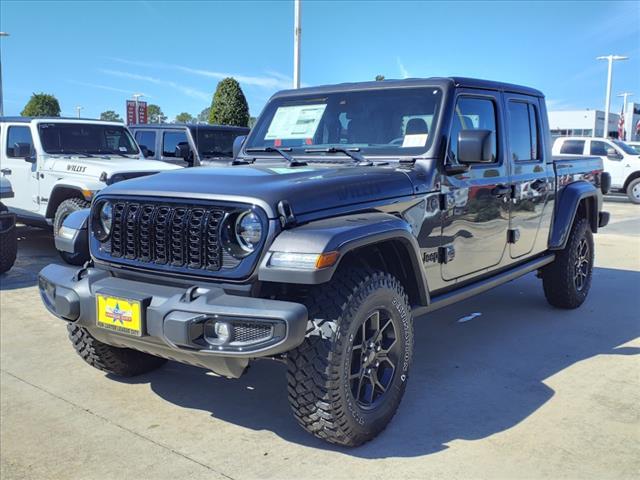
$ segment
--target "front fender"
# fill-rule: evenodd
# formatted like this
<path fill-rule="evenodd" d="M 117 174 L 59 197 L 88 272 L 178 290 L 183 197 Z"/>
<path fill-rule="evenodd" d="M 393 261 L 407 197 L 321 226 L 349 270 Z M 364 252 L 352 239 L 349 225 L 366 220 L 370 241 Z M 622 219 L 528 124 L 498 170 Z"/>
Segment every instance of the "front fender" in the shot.
<path fill-rule="evenodd" d="M 84 252 L 88 251 L 88 220 L 90 213 L 90 209 L 82 209 L 70 214 L 65 218 L 62 226 L 55 235 L 54 241 L 57 250 L 74 254 L 75 253 Z"/>
<path fill-rule="evenodd" d="M 403 248 L 403 255 L 409 266 L 419 291 L 421 303 L 428 304 L 428 292 L 426 280 L 420 259 L 420 250 L 410 225 L 402 219 L 390 214 L 375 212 L 349 215 L 320 220 L 281 232 L 272 243 L 259 268 L 259 280 L 282 283 L 303 284 L 320 284 L 330 281 L 345 255 L 356 249 L 390 241 L 399 242 Z M 269 264 L 273 252 L 319 254 L 339 251 L 339 260 L 332 266 L 319 269 L 300 269 L 276 267 Z"/>
<path fill-rule="evenodd" d="M 593 184 L 586 181 L 577 181 L 566 186 L 559 192 L 555 210 L 553 222 L 549 240 L 549 249 L 564 249 L 579 206 L 582 201 L 586 201 L 587 217 L 590 222 L 592 231 L 597 233 L 598 225 L 598 211 L 600 210 L 601 198 L 598 191 Z"/>

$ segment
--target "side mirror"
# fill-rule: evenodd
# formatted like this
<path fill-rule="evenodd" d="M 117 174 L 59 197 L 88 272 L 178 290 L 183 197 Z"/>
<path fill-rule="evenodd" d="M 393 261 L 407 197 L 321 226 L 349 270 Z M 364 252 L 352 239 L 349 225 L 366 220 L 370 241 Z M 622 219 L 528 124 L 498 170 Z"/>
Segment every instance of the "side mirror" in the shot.
<path fill-rule="evenodd" d="M 458 162 L 463 164 L 486 163 L 490 163 L 494 161 L 492 154 L 492 144 L 491 140 L 493 134 L 492 130 L 471 129 L 460 131 L 458 135 L 457 154 Z"/>
<path fill-rule="evenodd" d="M 607 155 L 608 158 L 614 160 L 619 160 L 623 158 L 613 147 L 608 147 L 606 151 Z"/>
<path fill-rule="evenodd" d="M 23 158 L 31 163 L 35 163 L 35 158 L 32 154 L 32 148 L 31 144 L 18 142 L 14 144 L 13 153 L 14 151 L 14 157 Z"/>
<path fill-rule="evenodd" d="M 235 138 L 233 144 L 232 151 L 233 159 L 237 158 L 239 154 L 243 144 L 246 139 L 246 135 L 242 135 Z"/>
<path fill-rule="evenodd" d="M 153 154 L 146 146 L 142 145 L 140 145 L 140 149 L 142 153 L 145 158 L 152 157 L 153 155 Z"/>
<path fill-rule="evenodd" d="M 181 142 L 177 144 L 175 151 L 175 157 L 183 159 L 189 166 L 193 166 L 193 161 L 192 154 L 191 150 L 187 142 Z"/>

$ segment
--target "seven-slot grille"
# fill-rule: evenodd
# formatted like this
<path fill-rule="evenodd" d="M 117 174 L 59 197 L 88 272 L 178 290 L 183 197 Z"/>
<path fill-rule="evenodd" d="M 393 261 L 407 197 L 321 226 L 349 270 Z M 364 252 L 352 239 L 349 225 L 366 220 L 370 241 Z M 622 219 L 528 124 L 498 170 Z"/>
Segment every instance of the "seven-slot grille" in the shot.
<path fill-rule="evenodd" d="M 217 271 L 222 267 L 222 256 L 219 238 L 220 225 L 224 215 L 224 210 L 215 207 L 196 205 L 175 205 L 159 204 L 146 201 L 113 201 L 113 219 L 110 243 L 110 255 L 115 258 L 119 258 L 154 264 Z"/>

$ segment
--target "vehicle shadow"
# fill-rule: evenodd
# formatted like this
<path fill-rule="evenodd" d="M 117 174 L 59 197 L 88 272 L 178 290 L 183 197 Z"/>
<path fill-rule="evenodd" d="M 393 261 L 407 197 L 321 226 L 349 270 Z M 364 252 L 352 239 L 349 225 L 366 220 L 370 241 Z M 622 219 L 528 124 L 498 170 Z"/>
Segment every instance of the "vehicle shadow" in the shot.
<path fill-rule="evenodd" d="M 53 236 L 51 230 L 19 225 L 17 226 L 18 246 L 18 256 L 14 265 L 8 272 L 0 275 L 0 291 L 17 289 L 36 285 L 39 271 L 47 265 L 51 263 L 64 263 L 58 254 L 55 248 Z"/>
<path fill-rule="evenodd" d="M 457 439 L 470 440 L 481 439 L 513 427 L 523 421 L 553 397 L 554 392 L 544 381 L 576 363 L 597 355 L 637 355 L 640 349 L 622 345 L 640 336 L 637 308 L 630 308 L 629 302 L 611 302 L 612 298 L 640 298 L 640 272 L 596 268 L 589 300 L 580 309 L 571 311 L 554 309 L 545 302 L 539 280 L 530 275 L 477 297 L 420 318 L 415 323 L 416 351 L 406 395 L 397 414 L 388 427 L 378 438 L 354 450 L 331 446 L 305 433 L 296 423 L 289 411 L 284 365 L 270 361 L 257 361 L 242 379 L 229 380 L 211 375 L 203 370 L 170 362 L 164 368 L 143 377 L 123 381 L 134 383 L 148 383 L 156 394 L 180 407 L 208 411 L 214 418 L 253 429 L 272 431 L 285 440 L 315 448 L 326 449 L 361 458 L 409 457 L 426 455 L 448 448 L 447 443 Z M 480 312 L 480 316 L 463 323 L 458 320 L 472 312 Z"/>

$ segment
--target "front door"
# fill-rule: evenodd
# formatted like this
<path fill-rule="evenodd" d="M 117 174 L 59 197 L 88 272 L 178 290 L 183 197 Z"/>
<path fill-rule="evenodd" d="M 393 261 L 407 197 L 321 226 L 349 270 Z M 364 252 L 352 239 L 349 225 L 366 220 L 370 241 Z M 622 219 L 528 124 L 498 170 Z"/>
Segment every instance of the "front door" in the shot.
<path fill-rule="evenodd" d="M 610 174 L 611 178 L 611 182 L 614 187 L 621 188 L 630 172 L 627 172 L 630 168 L 629 162 L 624 160 L 624 157 L 620 156 L 619 158 L 613 157 L 611 158 L 607 156 L 607 149 L 612 148 L 617 151 L 610 143 L 602 140 L 590 140 L 589 150 L 585 154 L 592 156 L 599 156 L 603 162 L 604 171 Z"/>
<path fill-rule="evenodd" d="M 473 164 L 467 172 L 443 177 L 442 186 L 444 205 L 441 252 L 445 260 L 441 267 L 442 280 L 450 281 L 472 273 L 488 269 L 499 264 L 505 254 L 509 216 L 509 185 L 507 165 L 505 161 L 503 134 L 503 123 L 498 106 L 501 100 L 499 92 L 472 90 L 461 90 L 456 99 L 456 105 L 449 138 L 447 162 L 452 165 L 457 164 L 458 133 L 462 130 L 471 129 L 492 130 L 492 163 Z"/>
<path fill-rule="evenodd" d="M 511 165 L 511 180 L 513 191 L 511 200 L 509 233 L 510 241 L 509 249 L 511 258 L 517 258 L 532 251 L 542 222 L 545 205 L 554 185 L 553 168 L 545 163 L 544 147 L 541 124 L 540 106 L 537 98 L 513 94 L 505 94 L 508 140 L 509 138 L 509 161 Z"/>
<path fill-rule="evenodd" d="M 33 145 L 33 141 L 30 126 L 24 125 L 8 125 L 4 138 L 3 150 L 2 174 L 11 182 L 15 197 L 1 200 L 14 210 L 26 213 L 39 211 L 38 196 L 37 164 L 25 160 L 25 156 L 32 156 L 35 160 L 35 151 Z M 27 150 L 30 155 L 24 155 Z"/>

